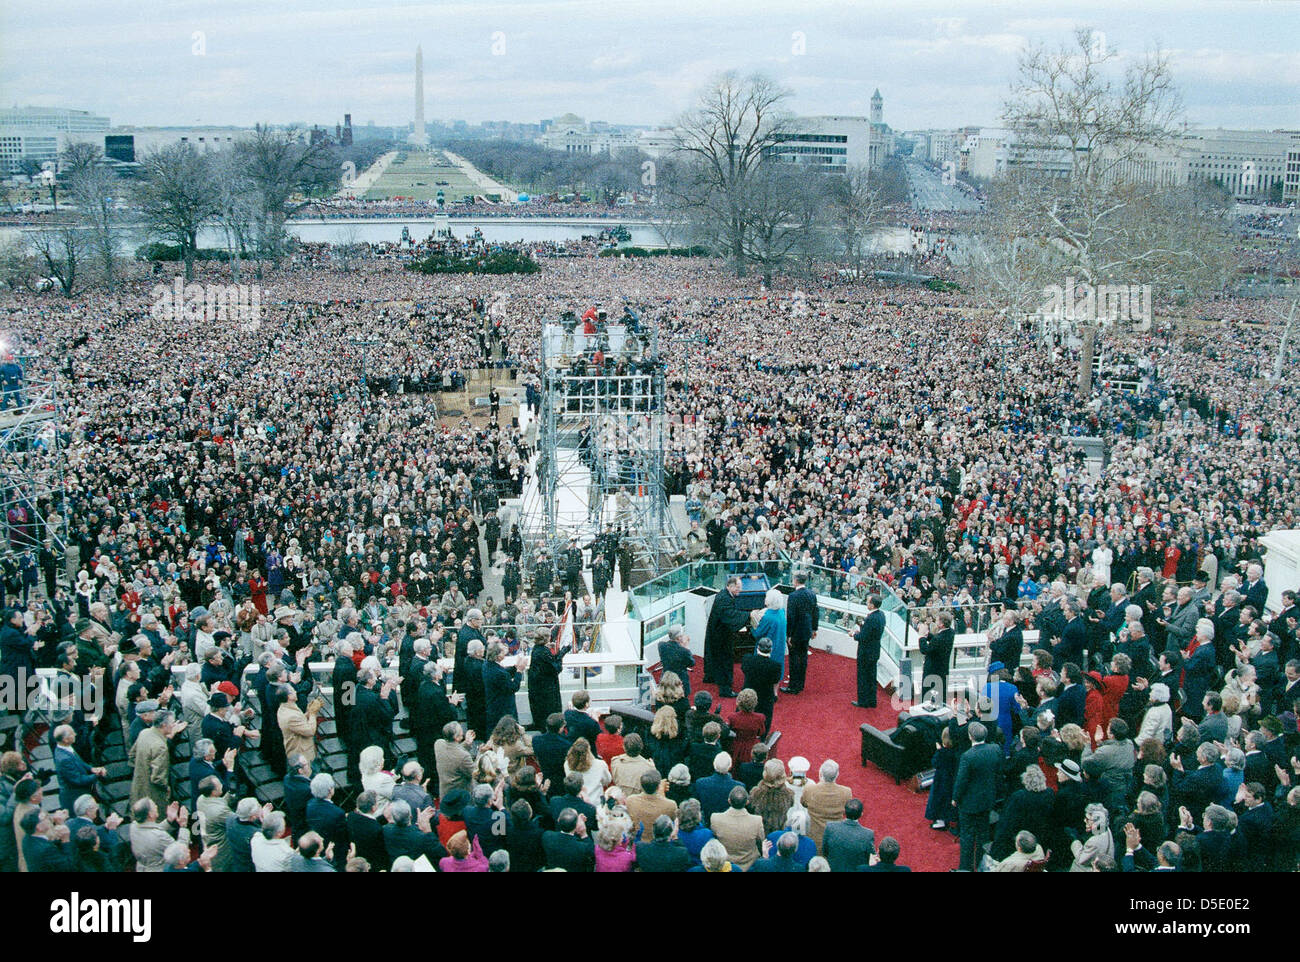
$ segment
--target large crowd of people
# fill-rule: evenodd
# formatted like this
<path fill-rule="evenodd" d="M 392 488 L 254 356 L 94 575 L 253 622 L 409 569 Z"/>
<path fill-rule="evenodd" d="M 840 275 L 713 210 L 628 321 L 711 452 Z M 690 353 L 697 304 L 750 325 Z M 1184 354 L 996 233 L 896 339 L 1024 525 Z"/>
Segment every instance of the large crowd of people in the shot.
<path fill-rule="evenodd" d="M 492 202 L 477 196 L 471 203 L 460 198 L 440 206 L 436 201 L 394 197 L 381 199 L 339 198 L 309 204 L 295 215 L 300 219 L 370 219 L 417 216 L 426 218 L 441 213 L 453 218 L 558 218 L 645 219 L 656 216 L 656 208 L 642 201 L 611 204 L 602 201 L 560 200 L 556 198 L 531 198 L 526 201 L 516 201 L 512 198 L 501 202 Z"/>
<path fill-rule="evenodd" d="M 1244 576 L 1224 575 L 1219 592 L 1211 593 L 1208 573 L 1201 571 L 1185 587 L 1142 566 L 1134 593 L 1124 585 L 1052 583 L 1047 602 L 1027 617 L 1012 608 L 990 630 L 986 681 L 976 697 L 955 697 L 947 724 L 927 716 L 921 727 L 938 740 L 926 813 L 935 828 L 960 836 L 960 869 L 995 871 L 1296 871 L 1300 857 L 1300 663 L 1295 646 L 1298 609 L 1294 590 L 1280 591 L 1280 611 L 1270 615 L 1262 605 L 1269 592 L 1259 564 L 1247 564 Z M 951 635 L 952 617 L 940 611 L 928 630 Z M 1026 643 L 1025 624 L 1039 635 Z"/>
<path fill-rule="evenodd" d="M 484 367 L 511 393 L 534 397 L 542 325 L 566 312 L 635 305 L 668 359 L 669 492 L 686 496 L 685 558 L 788 560 L 847 589 L 895 592 L 932 631 L 988 629 L 1003 658 L 991 659 L 986 703 L 959 703 L 936 743 L 930 821 L 961 834 L 961 868 L 1294 868 L 1300 807 L 1294 595 L 1271 615 L 1260 596 L 1261 534 L 1296 525 L 1297 394 L 1292 368 L 1275 384 L 1268 329 L 1192 325 L 1105 334 L 1092 392 L 1079 395 L 1077 347 L 979 309 L 968 295 L 857 283 L 834 273 L 768 287 L 708 259 L 545 258 L 538 275 L 415 275 L 380 244 L 355 263 L 313 246 L 263 278 L 260 319 L 156 319 L 149 307 L 155 276 L 132 276 L 113 297 L 12 296 L 4 325 L 34 370 L 57 367 L 65 381 L 63 441 L 27 452 L 38 471 L 62 462 L 64 496 L 8 523 L 9 544 L 52 572 L 51 538 L 66 523 L 75 579 L 4 577 L 3 675 L 48 669 L 104 694 L 97 713 L 56 703 L 10 727 L 0 778 L 0 865 L 7 869 L 100 870 L 903 870 L 897 841 L 866 829 L 878 799 L 853 799 L 832 759 L 775 758 L 764 743 L 778 680 L 731 693 L 729 677 L 693 694 L 679 671 L 658 678 L 655 721 L 643 734 L 592 715 L 584 692 L 562 705 L 558 686 L 570 623 L 594 616 L 606 588 L 633 566 L 615 531 L 554 558 L 528 544 L 500 503 L 522 492 L 535 454 L 526 418 L 447 416 L 445 400 Z M 125 753 L 130 792 L 111 796 L 116 753 Z M 1071 440 L 1085 434 L 1106 440 L 1100 465 Z M 202 264 L 198 281 L 229 282 L 226 266 Z M 261 803 L 266 767 L 283 790 Z M 520 726 L 516 698 L 527 700 L 533 724 Z"/>

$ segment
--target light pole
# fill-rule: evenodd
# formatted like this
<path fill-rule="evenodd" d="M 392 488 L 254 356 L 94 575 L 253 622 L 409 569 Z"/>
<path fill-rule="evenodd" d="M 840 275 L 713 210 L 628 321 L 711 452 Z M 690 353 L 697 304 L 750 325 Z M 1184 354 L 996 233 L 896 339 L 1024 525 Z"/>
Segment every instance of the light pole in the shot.
<path fill-rule="evenodd" d="M 53 207 L 55 212 L 57 212 L 57 195 L 56 174 L 51 169 L 44 169 L 41 173 L 41 177 L 42 183 L 46 185 L 50 192 Z"/>
<path fill-rule="evenodd" d="M 381 342 L 377 340 L 349 338 L 349 343 L 361 348 L 361 379 L 362 409 L 364 414 L 368 409 L 368 384 L 366 372 L 366 364 L 367 348 L 379 346 Z"/>

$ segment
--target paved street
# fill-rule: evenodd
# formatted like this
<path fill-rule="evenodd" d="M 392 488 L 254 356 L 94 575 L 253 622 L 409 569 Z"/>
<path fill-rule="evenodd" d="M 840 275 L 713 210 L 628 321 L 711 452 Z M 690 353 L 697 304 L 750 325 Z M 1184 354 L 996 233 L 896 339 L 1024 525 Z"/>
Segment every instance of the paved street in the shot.
<path fill-rule="evenodd" d="M 943 184 L 941 174 L 916 160 L 906 160 L 905 164 L 913 196 L 912 205 L 920 211 L 945 211 L 974 212 L 980 209 L 980 203 L 963 192 L 957 187 Z"/>

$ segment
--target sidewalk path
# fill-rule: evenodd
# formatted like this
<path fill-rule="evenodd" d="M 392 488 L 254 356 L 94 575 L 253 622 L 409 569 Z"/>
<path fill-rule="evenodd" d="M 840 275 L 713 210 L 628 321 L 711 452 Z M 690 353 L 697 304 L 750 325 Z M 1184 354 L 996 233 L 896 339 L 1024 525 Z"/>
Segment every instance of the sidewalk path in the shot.
<path fill-rule="evenodd" d="M 383 155 L 365 170 L 359 174 L 352 183 L 343 187 L 335 193 L 336 198 L 343 199 L 360 197 L 375 184 L 391 164 L 397 155 L 397 151 L 391 151 Z"/>
<path fill-rule="evenodd" d="M 506 203 L 514 203 L 518 195 L 513 189 L 494 180 L 463 158 L 447 150 L 442 150 L 443 155 L 453 163 L 460 167 L 464 175 L 480 187 L 483 193 L 499 193 Z"/>

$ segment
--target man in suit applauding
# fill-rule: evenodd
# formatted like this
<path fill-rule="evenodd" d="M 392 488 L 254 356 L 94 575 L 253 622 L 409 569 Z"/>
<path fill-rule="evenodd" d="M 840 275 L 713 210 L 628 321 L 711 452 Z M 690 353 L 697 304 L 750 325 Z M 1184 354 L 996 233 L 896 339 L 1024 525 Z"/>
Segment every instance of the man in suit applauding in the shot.
<path fill-rule="evenodd" d="M 1264 572 L 1262 566 L 1256 563 L 1251 563 L 1247 568 L 1246 580 L 1241 590 L 1247 606 L 1255 608 L 1257 614 L 1263 614 L 1266 610 L 1267 601 L 1269 592 L 1267 584 L 1263 580 Z"/>
<path fill-rule="evenodd" d="M 800 573 L 794 575 L 795 590 L 787 598 L 787 638 L 789 654 L 789 685 L 780 690 L 785 693 L 797 694 L 803 690 L 805 684 L 810 642 L 816 637 L 819 621 L 816 595 L 806 585 L 806 575 Z"/>
<path fill-rule="evenodd" d="M 545 831 L 542 839 L 547 869 L 563 869 L 569 872 L 594 872 L 594 842 L 587 833 L 586 819 L 571 808 L 566 808 L 556 816 L 556 831 Z"/>
<path fill-rule="evenodd" d="M 653 840 L 639 842 L 636 846 L 638 870 L 642 872 L 686 872 L 691 866 L 691 857 L 685 845 L 675 838 L 676 826 L 674 820 L 666 815 L 659 815 L 653 825 Z"/>
<path fill-rule="evenodd" d="M 100 778 L 107 774 L 104 767 L 91 767 L 76 753 L 75 746 L 77 734 L 73 726 L 64 724 L 57 727 L 54 734 L 56 744 L 53 756 L 58 779 L 60 806 L 71 813 L 77 797 L 97 787 Z"/>
<path fill-rule="evenodd" d="M 996 802 L 998 771 L 1003 756 L 999 747 L 986 744 L 987 728 L 979 722 L 971 722 L 967 729 L 972 746 L 962 756 L 959 763 L 953 791 L 953 801 L 958 807 L 960 823 L 960 854 L 959 871 L 976 871 L 989 830 L 989 814 Z"/>

